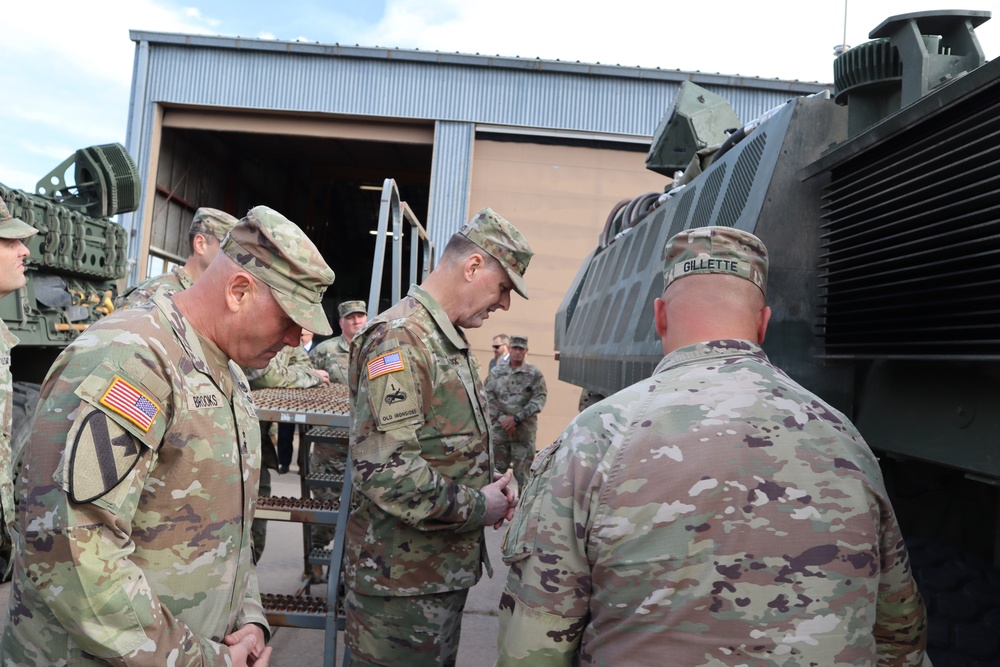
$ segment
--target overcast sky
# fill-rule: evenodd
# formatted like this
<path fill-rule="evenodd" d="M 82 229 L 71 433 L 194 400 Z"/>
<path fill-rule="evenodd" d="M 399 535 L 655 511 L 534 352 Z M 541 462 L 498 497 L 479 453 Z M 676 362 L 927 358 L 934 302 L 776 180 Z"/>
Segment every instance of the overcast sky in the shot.
<path fill-rule="evenodd" d="M 94 144 L 125 141 L 135 44 L 129 38 L 129 29 L 485 54 L 709 72 L 769 78 L 831 82 L 833 47 L 845 40 L 850 46 L 864 42 L 872 29 L 892 14 L 948 8 L 1000 11 L 999 0 L 956 2 L 949 0 L 793 0 L 670 2 L 662 0 L 621 0 L 593 3 L 548 0 L 207 0 L 190 2 L 167 0 L 3 0 L 3 38 L 0 42 L 0 128 L 4 142 L 0 151 L 0 183 L 34 192 L 35 182 L 77 149 Z M 976 30 L 988 60 L 1000 56 L 1000 19 L 999 15 Z"/>

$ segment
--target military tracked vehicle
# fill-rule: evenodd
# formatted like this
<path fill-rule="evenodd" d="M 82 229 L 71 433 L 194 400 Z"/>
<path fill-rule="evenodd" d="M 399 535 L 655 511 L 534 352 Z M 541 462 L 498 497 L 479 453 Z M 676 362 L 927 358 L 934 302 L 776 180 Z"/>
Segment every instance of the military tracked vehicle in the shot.
<path fill-rule="evenodd" d="M 127 264 L 127 238 L 125 230 L 110 218 L 115 214 L 136 210 L 140 193 L 138 172 L 134 162 L 122 145 L 117 143 L 78 150 L 38 182 L 34 194 L 0 185 L 0 194 L 12 214 L 38 229 L 40 233 L 24 241 L 31 253 L 26 262 L 26 286 L 0 300 L 0 316 L 19 342 L 12 352 L 11 365 L 14 382 L 14 419 L 12 443 L 16 452 L 29 431 L 27 422 L 37 397 L 38 387 L 56 356 L 90 324 L 112 310 L 118 281 L 125 276 Z"/>
<path fill-rule="evenodd" d="M 682 85 L 654 137 L 646 167 L 675 179 L 666 191 L 625 199 L 611 211 L 597 247 L 583 263 L 556 316 L 556 337 L 561 379 L 604 397 L 650 375 L 663 353 L 652 322 L 652 300 L 662 292 L 661 255 L 666 239 L 684 229 L 708 225 L 732 226 L 757 234 L 770 250 L 768 301 L 774 312 L 763 348 L 778 366 L 848 414 L 880 459 L 930 613 L 930 653 L 935 665 L 1000 664 L 1000 575 L 993 567 L 1000 559 L 1000 270 L 1000 58 L 987 63 L 974 30 L 991 16 L 987 11 L 939 11 L 892 16 L 870 33 L 870 41 L 845 52 L 835 61 L 833 93 L 796 98 L 751 122 L 740 122 L 723 98 L 689 83 Z"/>

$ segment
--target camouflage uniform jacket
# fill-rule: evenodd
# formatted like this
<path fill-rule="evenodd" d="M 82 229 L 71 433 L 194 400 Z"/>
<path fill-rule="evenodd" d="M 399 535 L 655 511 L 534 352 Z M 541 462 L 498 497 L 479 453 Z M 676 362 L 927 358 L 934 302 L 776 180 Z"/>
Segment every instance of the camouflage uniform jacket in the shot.
<path fill-rule="evenodd" d="M 12 427 L 13 393 L 11 369 L 11 350 L 18 343 L 18 339 L 12 334 L 4 323 L 0 319 L 0 405 L 2 405 L 2 430 L 0 430 L 0 516 L 2 522 L 0 530 L 11 534 L 13 529 L 14 515 L 12 456 L 11 447 Z M 3 579 L 4 572 L 0 572 L 0 579 Z"/>
<path fill-rule="evenodd" d="M 133 307 L 138 304 L 149 300 L 158 288 L 164 287 L 174 292 L 183 290 L 193 285 L 194 281 L 187 273 L 183 266 L 177 266 L 169 272 L 149 278 L 143 282 L 136 285 L 119 295 L 114 304 L 116 309 Z"/>
<path fill-rule="evenodd" d="M 534 443 L 537 427 L 537 415 L 544 407 L 547 396 L 547 390 L 544 378 L 539 368 L 529 362 L 523 362 L 517 369 L 507 363 L 496 366 L 488 375 L 485 386 L 489 403 L 492 426 L 492 436 L 494 441 L 526 443 Z M 520 419 L 513 436 L 509 436 L 498 421 L 505 415 L 516 416 Z"/>
<path fill-rule="evenodd" d="M 308 354 L 315 368 L 327 371 L 329 375 L 331 383 L 347 384 L 350 356 L 350 343 L 341 335 L 334 338 L 326 340 L 314 347 Z"/>
<path fill-rule="evenodd" d="M 301 346 L 287 346 L 282 348 L 264 369 L 244 369 L 252 389 L 257 389 L 277 387 L 284 388 L 306 388 L 321 385 L 323 380 L 312 372 L 313 366 L 308 355 Z"/>
<path fill-rule="evenodd" d="M 232 659 L 222 637 L 251 622 L 268 631 L 252 561 L 250 528 L 257 495 L 260 435 L 256 415 L 244 374 L 217 346 L 199 336 L 173 304 L 165 290 L 158 290 L 149 303 L 109 315 L 89 328 L 57 358 L 43 385 L 31 440 L 25 448 L 22 473 L 17 486 L 19 534 L 10 604 L 11 619 L 0 647 L 0 663 L 22 665 L 228 665 Z"/>
<path fill-rule="evenodd" d="M 850 421 L 770 364 L 760 347 L 747 341 L 723 340 L 687 346 L 664 357 L 652 376 L 593 406 L 574 419 L 557 442 L 540 453 L 503 545 L 504 560 L 512 566 L 500 606 L 499 665 L 745 665 L 764 666 L 919 665 L 923 657 L 926 617 L 876 459 Z"/>
<path fill-rule="evenodd" d="M 373 320 L 353 340 L 349 383 L 353 418 L 350 438 L 351 472 L 360 504 L 352 513 L 347 524 L 347 585 L 360 593 L 370 595 L 422 595 L 466 589 L 478 582 L 486 556 L 483 529 L 487 503 L 481 489 L 492 481 L 493 464 L 490 446 L 487 405 L 477 362 L 462 331 L 454 326 L 439 304 L 425 290 L 413 285 L 405 298 Z"/>

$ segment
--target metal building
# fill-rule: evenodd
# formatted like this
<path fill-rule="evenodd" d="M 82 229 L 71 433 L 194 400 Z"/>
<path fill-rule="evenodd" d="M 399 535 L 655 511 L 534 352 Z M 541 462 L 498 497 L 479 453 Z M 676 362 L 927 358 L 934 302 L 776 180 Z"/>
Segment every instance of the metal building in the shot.
<path fill-rule="evenodd" d="M 332 315 L 339 300 L 366 296 L 382 179 L 395 178 L 403 198 L 427 227 L 437 248 L 480 207 L 490 205 L 522 230 L 537 253 L 526 277 L 532 301 L 518 301 L 469 335 L 484 366 L 490 357 L 490 339 L 500 331 L 530 336 L 530 358 L 550 378 L 550 407 L 542 414 L 541 443 L 575 413 L 574 387 L 567 385 L 559 392 L 553 353 L 553 316 L 580 262 L 593 248 L 611 207 L 619 200 L 649 191 L 662 191 L 669 179 L 644 169 L 650 138 L 682 81 L 690 80 L 728 99 L 743 123 L 795 96 L 827 90 L 829 85 L 667 70 L 519 58 L 132 31 L 136 47 L 127 147 L 137 162 L 145 189 L 140 209 L 121 220 L 130 234 L 129 257 L 137 259 L 128 280 L 135 283 L 167 261 L 182 261 L 187 254 L 187 231 L 194 208 L 210 205 L 240 215 L 254 205 L 268 204 L 298 223 L 315 242 L 338 275 L 326 305 Z"/>

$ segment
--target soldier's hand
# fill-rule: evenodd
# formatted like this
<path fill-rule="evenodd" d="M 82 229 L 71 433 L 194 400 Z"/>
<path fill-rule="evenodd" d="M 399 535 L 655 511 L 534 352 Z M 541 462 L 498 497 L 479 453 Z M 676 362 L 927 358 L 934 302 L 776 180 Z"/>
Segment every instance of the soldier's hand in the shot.
<path fill-rule="evenodd" d="M 312 369 L 311 373 L 315 375 L 322 380 L 324 384 L 330 384 L 329 374 L 327 371 L 318 369 Z"/>
<path fill-rule="evenodd" d="M 268 667 L 272 648 L 265 646 L 265 640 L 263 630 L 260 626 L 252 623 L 242 627 L 233 633 L 224 637 L 224 643 L 229 646 L 234 667 Z"/>
<path fill-rule="evenodd" d="M 508 503 L 508 509 L 504 517 L 497 520 L 493 525 L 495 530 L 499 530 L 502 526 L 505 520 L 508 521 L 512 520 L 515 509 L 518 503 L 518 499 L 513 487 L 509 486 L 509 479 L 508 484 L 504 489 L 504 493 Z M 503 476 L 499 473 L 494 471 L 494 479 L 498 480 Z"/>
<path fill-rule="evenodd" d="M 515 433 L 517 425 L 512 415 L 506 415 L 500 419 L 500 424 L 507 434 L 513 436 Z"/>
<path fill-rule="evenodd" d="M 509 520 L 513 515 L 513 509 L 517 502 L 512 489 L 508 486 L 513 474 L 509 471 L 501 475 L 495 474 L 495 481 L 484 487 L 482 491 L 486 498 L 486 515 L 483 522 L 487 525 L 495 525 L 501 523 L 505 518 Z"/>

